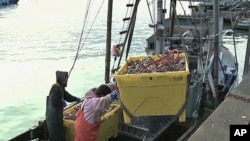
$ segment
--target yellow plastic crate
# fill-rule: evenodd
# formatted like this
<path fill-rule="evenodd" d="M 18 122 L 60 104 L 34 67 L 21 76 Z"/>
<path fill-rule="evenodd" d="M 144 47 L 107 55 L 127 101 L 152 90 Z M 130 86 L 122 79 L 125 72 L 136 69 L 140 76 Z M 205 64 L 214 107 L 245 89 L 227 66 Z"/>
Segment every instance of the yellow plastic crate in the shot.
<path fill-rule="evenodd" d="M 127 63 L 122 66 L 114 76 L 115 80 L 116 80 L 119 91 L 121 101 L 126 109 L 134 116 L 148 116 L 171 115 L 176 115 L 184 103 L 186 99 L 187 85 L 187 76 L 189 75 L 189 71 L 186 56 L 183 52 L 180 56 L 185 58 L 185 70 L 183 71 L 156 72 L 152 73 L 128 74 L 124 74 L 127 70 Z M 123 111 L 124 119 L 124 123 L 131 123 L 131 119 L 125 111 Z M 149 56 L 141 56 L 139 57 L 130 57 L 127 62 L 138 60 Z M 185 110 L 179 118 L 179 121 L 185 121 L 186 115 Z M 158 60 L 160 56 L 155 55 L 151 56 L 154 60 Z"/>
<path fill-rule="evenodd" d="M 119 119 L 120 105 L 116 104 L 111 104 L 111 106 L 115 106 L 115 108 L 111 111 L 107 113 L 103 116 L 102 115 L 101 120 L 100 127 L 98 133 L 98 137 L 97 141 L 108 141 L 109 138 L 113 137 L 117 137 L 118 133 L 118 121 Z M 71 120 L 64 120 L 64 125 L 65 135 L 66 141 L 75 141 L 75 126 L 74 128 L 75 121 Z M 66 113 L 72 112 L 72 110 L 76 110 L 72 107 L 64 111 L 64 115 Z"/>

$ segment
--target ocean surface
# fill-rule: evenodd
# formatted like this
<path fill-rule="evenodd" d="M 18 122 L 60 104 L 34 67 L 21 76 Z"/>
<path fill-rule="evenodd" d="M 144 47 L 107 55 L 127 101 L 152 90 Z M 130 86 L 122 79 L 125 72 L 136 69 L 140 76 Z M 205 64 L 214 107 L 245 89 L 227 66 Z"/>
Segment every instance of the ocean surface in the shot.
<path fill-rule="evenodd" d="M 81 35 L 86 11 L 86 7 L 88 3 L 86 0 L 19 0 L 19 4 L 0 7 L 0 109 L 0 141 L 6 141 L 29 129 L 39 121 L 45 119 L 45 106 L 46 98 L 52 84 L 55 83 L 55 74 L 56 70 L 69 71 L 72 67 Z M 83 97 L 85 92 L 89 89 L 104 83 L 106 35 L 107 1 L 93 0 L 90 6 L 89 16 L 86 22 L 83 34 L 83 40 L 77 61 L 69 79 L 67 89 L 71 94 L 79 97 Z M 141 1 L 139 8 L 133 41 L 129 55 L 145 55 L 144 48 L 146 45 L 146 40 L 153 32 L 153 30 L 145 30 L 151 22 L 146 3 L 146 1 Z M 119 31 L 122 31 L 123 19 L 126 13 L 126 0 L 114 0 L 113 6 L 112 35 L 112 45 L 118 43 L 120 39 Z M 240 70 L 240 78 L 242 73 L 248 36 L 244 33 L 236 31 L 236 39 L 237 53 Z M 224 36 L 223 40 L 226 46 L 233 52 L 233 40 L 232 36 Z M 183 13 L 181 6 L 176 9 Z M 111 57 L 111 67 L 113 64 L 113 57 Z M 104 6 L 99 11 L 100 5 Z M 93 22 L 96 16 L 95 22 Z"/>

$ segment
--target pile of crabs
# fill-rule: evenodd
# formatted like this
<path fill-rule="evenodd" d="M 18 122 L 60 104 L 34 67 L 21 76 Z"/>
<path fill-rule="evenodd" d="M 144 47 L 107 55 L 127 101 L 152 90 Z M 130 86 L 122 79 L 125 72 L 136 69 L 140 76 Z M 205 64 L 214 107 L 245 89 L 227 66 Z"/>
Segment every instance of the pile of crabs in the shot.
<path fill-rule="evenodd" d="M 76 117 L 77 114 L 81 107 L 81 103 L 79 104 L 75 105 L 77 106 L 71 107 L 74 109 L 71 109 L 68 111 L 64 113 L 64 118 L 62 119 L 66 120 L 70 120 L 75 121 Z M 114 105 L 110 105 L 109 107 L 103 110 L 102 115 L 103 116 L 107 113 L 108 113 L 114 109 L 116 107 Z"/>
<path fill-rule="evenodd" d="M 130 74 L 149 73 L 158 72 L 177 71 L 185 71 L 185 57 L 181 56 L 179 56 L 179 54 L 168 53 L 170 54 L 159 55 L 158 57 L 149 56 L 142 58 L 138 60 L 130 61 L 127 62 L 127 70 L 125 74 Z M 156 58 L 158 59 L 155 59 Z"/>

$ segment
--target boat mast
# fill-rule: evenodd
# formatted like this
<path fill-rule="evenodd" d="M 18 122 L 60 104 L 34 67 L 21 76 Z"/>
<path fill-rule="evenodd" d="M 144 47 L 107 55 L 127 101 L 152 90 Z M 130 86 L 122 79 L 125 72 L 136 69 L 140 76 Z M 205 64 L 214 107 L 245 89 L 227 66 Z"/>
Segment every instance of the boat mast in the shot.
<path fill-rule="evenodd" d="M 214 59 L 213 74 L 215 90 L 216 95 L 215 100 L 215 106 L 217 106 L 219 101 L 218 100 L 218 77 L 219 65 L 218 61 L 219 63 L 219 37 L 220 35 L 218 34 L 219 30 L 219 11 L 218 0 L 214 0 L 213 3 L 213 22 L 214 36 L 215 34 L 214 39 Z"/>
<path fill-rule="evenodd" d="M 111 49 L 111 38 L 112 22 L 112 12 L 113 0 L 109 0 L 108 3 L 108 7 L 107 22 L 107 30 L 106 45 L 106 49 L 105 64 L 105 82 L 106 84 L 110 82 L 110 65 Z"/>
<path fill-rule="evenodd" d="M 164 28 L 163 23 L 163 18 L 164 20 L 162 8 L 163 4 L 162 5 L 162 0 L 157 0 L 157 16 L 156 31 L 156 52 L 154 53 L 159 54 L 163 53 L 164 48 L 163 43 L 163 29 L 164 31 L 163 26 Z"/>
<path fill-rule="evenodd" d="M 169 32 L 170 35 L 168 36 L 173 37 L 174 24 L 175 18 L 175 13 L 176 15 L 175 11 L 176 5 L 176 0 L 171 0 L 170 3 L 170 18 L 171 22 Z M 172 46 L 173 42 L 174 41 L 170 40 L 170 45 L 169 49 L 171 50 L 174 48 Z"/>

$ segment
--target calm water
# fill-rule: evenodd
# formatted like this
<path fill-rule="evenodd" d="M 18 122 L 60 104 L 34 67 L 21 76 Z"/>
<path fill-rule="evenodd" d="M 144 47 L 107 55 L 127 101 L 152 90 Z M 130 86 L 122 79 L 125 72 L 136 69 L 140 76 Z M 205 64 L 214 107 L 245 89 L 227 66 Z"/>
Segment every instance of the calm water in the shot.
<path fill-rule="evenodd" d="M 30 128 L 40 120 L 44 119 L 45 109 L 45 98 L 48 94 L 50 87 L 55 81 L 55 70 L 62 70 L 69 71 L 73 63 L 79 41 L 85 14 L 86 0 L 19 0 L 18 5 L 13 5 L 5 7 L 0 7 L 0 96 L 2 99 L 0 102 L 0 141 L 5 141 Z M 85 41 L 82 48 L 78 59 L 69 79 L 67 90 L 78 97 L 82 97 L 86 90 L 104 82 L 105 47 L 106 35 L 107 0 L 106 0 L 103 7 Z M 145 30 L 150 22 L 150 18 L 146 7 L 146 3 L 142 1 L 138 15 L 138 22 L 136 26 L 133 42 L 130 55 L 140 54 L 144 55 L 145 39 L 154 32 Z M 118 33 L 122 30 L 122 20 L 125 16 L 126 9 L 125 8 L 126 1 L 118 2 L 114 0 L 114 11 L 119 11 L 113 13 L 113 25 L 112 34 L 117 36 L 112 38 L 112 44 L 118 43 L 120 37 Z M 246 45 L 247 45 L 247 36 L 241 33 L 237 33 L 236 40 L 239 61 L 241 71 L 242 71 Z M 95 6 L 94 11 L 90 11 L 91 15 L 88 20 L 85 29 L 84 36 L 85 38 L 89 29 L 101 3 L 101 0 L 94 0 L 94 4 L 91 7 Z M 227 46 L 233 51 L 233 44 L 231 35 L 223 38 Z"/>

